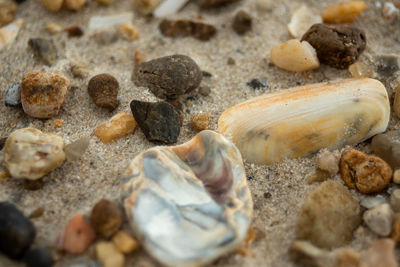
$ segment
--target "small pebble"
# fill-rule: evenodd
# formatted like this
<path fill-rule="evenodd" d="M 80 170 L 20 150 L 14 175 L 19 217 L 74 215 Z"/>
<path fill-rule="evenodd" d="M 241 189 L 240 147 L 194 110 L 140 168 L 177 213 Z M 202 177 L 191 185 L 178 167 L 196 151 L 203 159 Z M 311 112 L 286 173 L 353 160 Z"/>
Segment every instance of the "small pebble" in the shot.
<path fill-rule="evenodd" d="M 371 66 L 368 65 L 361 62 L 355 62 L 348 67 L 348 69 L 353 78 L 369 78 L 373 77 L 374 73 L 374 72 Z"/>
<path fill-rule="evenodd" d="M 112 4 L 116 1 L 114 0 L 97 0 L 98 3 L 104 5 L 105 5 L 107 6 Z"/>
<path fill-rule="evenodd" d="M 208 129 L 209 125 L 210 118 L 210 114 L 206 113 L 203 113 L 193 116 L 192 121 L 191 119 L 193 129 L 197 131 L 200 131 Z"/>
<path fill-rule="evenodd" d="M 151 141 L 161 142 L 167 144 L 175 143 L 179 137 L 180 131 L 180 117 L 179 113 L 174 106 L 166 102 L 156 102 L 156 103 L 137 101 L 139 100 L 133 100 L 130 105 L 134 118 L 148 140 Z"/>
<path fill-rule="evenodd" d="M 82 214 L 77 214 L 70 220 L 64 230 L 59 237 L 58 242 L 61 247 L 66 251 L 70 253 L 79 254 L 85 252 L 89 248 L 96 238 L 96 234 L 94 230 L 91 225 L 86 222 Z"/>
<path fill-rule="evenodd" d="M 69 80 L 64 76 L 59 74 L 45 73 L 28 73 L 23 75 L 21 86 L 21 100 L 24 112 L 29 115 L 36 118 L 50 118 L 57 115 L 65 99 L 69 83 Z"/>
<path fill-rule="evenodd" d="M 400 169 L 396 170 L 395 169 L 393 176 L 393 182 L 396 184 L 400 184 Z"/>
<path fill-rule="evenodd" d="M 189 20 L 171 20 L 165 19 L 160 22 L 159 27 L 161 33 L 165 36 L 174 38 L 179 37 L 186 37 L 190 36 L 201 41 L 207 41 L 211 39 L 217 32 L 217 28 L 213 25 L 201 22 L 197 22 Z"/>
<path fill-rule="evenodd" d="M 100 74 L 91 78 L 88 85 L 88 91 L 90 96 L 94 102 L 97 106 L 105 108 L 109 110 L 114 110 L 121 102 L 117 99 L 119 88 L 119 84 L 117 80 L 112 76 L 108 74 Z"/>
<path fill-rule="evenodd" d="M 393 130 L 395 131 L 390 131 L 383 134 L 379 134 L 373 137 L 371 144 L 371 148 L 374 154 L 380 157 L 384 160 L 394 169 L 400 168 L 400 144 L 399 140 L 400 136 L 400 130 Z"/>
<path fill-rule="evenodd" d="M 82 9 L 86 1 L 87 0 L 64 0 L 66 8 L 72 11 L 78 11 Z"/>
<path fill-rule="evenodd" d="M 312 25 L 323 22 L 321 16 L 314 14 L 312 10 L 305 5 L 303 5 L 293 13 L 290 23 L 288 25 L 288 29 L 290 34 L 295 38 L 300 38 Z"/>
<path fill-rule="evenodd" d="M 395 242 L 390 239 L 387 238 L 383 239 L 379 239 L 375 241 L 372 245 L 366 252 L 362 254 L 360 265 L 360 267 L 398 267 L 395 254 Z"/>
<path fill-rule="evenodd" d="M 241 0 L 199 0 L 198 3 L 200 7 L 205 9 L 212 8 L 217 8 L 230 4 L 240 1 Z"/>
<path fill-rule="evenodd" d="M 242 10 L 238 11 L 240 12 L 237 12 L 233 20 L 232 27 L 235 32 L 240 35 L 242 35 L 246 33 L 251 30 L 252 26 L 252 18 L 246 11 Z"/>
<path fill-rule="evenodd" d="M 362 195 L 361 198 L 360 205 L 365 208 L 370 209 L 374 208 L 378 206 L 387 202 L 386 198 L 381 195 L 372 196 L 366 195 Z"/>
<path fill-rule="evenodd" d="M 11 45 L 15 40 L 18 34 L 24 23 L 25 22 L 21 19 L 17 19 L 16 21 L 5 26 L 0 28 L 0 51 L 2 50 L 6 47 Z"/>
<path fill-rule="evenodd" d="M 68 27 L 63 30 L 68 33 L 68 37 L 70 38 L 79 37 L 83 36 L 84 32 L 83 32 L 82 28 L 76 25 L 75 25 Z"/>
<path fill-rule="evenodd" d="M 385 203 L 366 211 L 363 216 L 364 221 L 369 228 L 374 232 L 380 236 L 384 237 L 389 235 L 390 234 L 392 230 L 392 226 L 394 218 L 394 214 L 390 207 L 390 205 L 386 203 Z"/>
<path fill-rule="evenodd" d="M 22 107 L 21 98 L 21 83 L 13 83 L 12 86 L 7 89 L 5 99 L 5 105 L 11 107 Z"/>
<path fill-rule="evenodd" d="M 120 251 L 125 254 L 128 254 L 138 249 L 139 247 L 139 243 L 127 233 L 123 231 L 119 231 L 113 236 L 112 240 L 114 244 L 118 249 Z"/>
<path fill-rule="evenodd" d="M 357 188 L 360 192 L 365 194 L 381 192 L 390 183 L 392 175 L 392 168 L 383 160 L 375 156 L 369 156 L 359 151 L 353 149 L 345 152 L 340 159 L 340 174 L 345 184 L 351 189 Z"/>
<path fill-rule="evenodd" d="M 136 70 L 141 63 L 145 62 L 145 58 L 143 54 L 137 49 L 135 49 L 134 58 L 134 69 Z M 133 74 L 133 81 L 135 77 L 134 76 Z"/>
<path fill-rule="evenodd" d="M 318 58 L 320 62 L 336 68 L 343 69 L 348 68 L 351 64 L 355 63 L 366 47 L 366 36 L 364 31 L 349 25 L 337 25 L 315 24 L 302 36 L 302 41 L 307 41 L 316 50 Z"/>
<path fill-rule="evenodd" d="M 0 251 L 7 255 L 8 257 L 13 258 L 20 258 L 26 250 L 30 247 L 34 240 L 36 233 L 35 227 L 29 219 L 19 210 L 12 204 L 7 202 L 0 202 Z"/>
<path fill-rule="evenodd" d="M 145 62 L 139 65 L 135 72 L 135 81 L 138 86 L 148 87 L 151 92 L 156 96 L 163 99 L 174 99 L 181 95 L 191 92 L 200 85 L 202 78 L 201 70 L 194 60 L 187 56 L 183 55 L 173 55 L 159 58 Z"/>
<path fill-rule="evenodd" d="M 255 90 L 263 88 L 267 88 L 268 87 L 267 83 L 266 78 L 264 78 L 260 81 L 258 78 L 254 78 L 252 79 L 246 84 L 250 87 Z"/>
<path fill-rule="evenodd" d="M 227 60 L 227 64 L 230 65 L 235 65 L 236 64 L 235 60 L 231 57 L 230 56 Z"/>
<path fill-rule="evenodd" d="M 27 179 L 23 181 L 23 188 L 27 190 L 34 191 L 41 190 L 43 187 L 45 183 L 44 179 L 30 180 Z"/>
<path fill-rule="evenodd" d="M 90 74 L 92 70 L 84 63 L 82 62 L 74 61 L 70 63 L 70 70 L 74 77 L 77 78 L 85 78 Z"/>
<path fill-rule="evenodd" d="M 103 266 L 104 267 L 123 267 L 125 263 L 125 259 L 124 255 L 120 252 L 112 242 L 108 242 L 102 241 L 96 245 L 96 254 L 98 259 L 102 262 Z"/>
<path fill-rule="evenodd" d="M 394 22 L 400 15 L 400 10 L 391 2 L 385 2 L 382 9 L 382 13 L 384 18 L 389 22 Z"/>
<path fill-rule="evenodd" d="M 134 0 L 133 2 L 134 8 L 138 11 L 143 15 L 148 15 L 152 14 L 152 13 L 159 4 L 159 0 Z"/>
<path fill-rule="evenodd" d="M 390 196 L 390 204 L 394 212 L 400 212 L 400 189 L 394 189 Z"/>
<path fill-rule="evenodd" d="M 395 55 L 391 55 L 391 54 L 387 55 L 383 54 L 385 55 L 379 55 L 374 58 L 374 62 L 376 63 L 376 70 L 379 75 L 387 78 L 392 76 L 396 74 L 400 69 L 399 64 L 399 56 Z"/>
<path fill-rule="evenodd" d="M 52 267 L 54 263 L 54 259 L 52 254 L 47 250 L 42 248 L 35 248 L 37 249 L 32 249 L 25 253 L 23 257 L 23 261 L 26 265 L 28 267 Z"/>
<path fill-rule="evenodd" d="M 324 23 L 333 24 L 351 23 L 364 11 L 366 7 L 366 3 L 363 1 L 348 1 L 346 2 L 342 2 L 326 9 L 322 12 L 322 16 Z"/>
<path fill-rule="evenodd" d="M 64 0 L 41 0 L 42 4 L 49 10 L 55 12 L 59 11 L 61 8 L 64 2 Z"/>
<path fill-rule="evenodd" d="M 271 60 L 278 67 L 288 71 L 296 72 L 300 72 L 307 71 L 315 69 L 319 67 L 319 61 L 315 49 L 306 41 L 299 42 L 301 41 L 294 39 L 286 42 L 280 45 L 273 47 L 270 52 Z"/>
<path fill-rule="evenodd" d="M 320 169 L 317 169 L 316 171 L 307 177 L 307 184 L 310 184 L 318 182 L 323 182 L 329 179 L 332 176 L 326 171 L 324 171 Z"/>
<path fill-rule="evenodd" d="M 400 213 L 398 213 L 394 221 L 393 226 L 393 230 L 391 236 L 391 237 L 396 243 L 400 242 Z"/>
<path fill-rule="evenodd" d="M 50 34 L 54 35 L 59 33 L 63 31 L 64 27 L 61 25 L 57 23 L 51 22 L 49 23 L 47 23 L 45 29 L 46 27 L 46 29 Z M 52 1 L 54 0 L 49 0 Z"/>
<path fill-rule="evenodd" d="M 137 28 L 130 22 L 126 22 L 126 23 L 121 24 L 120 29 L 120 33 L 122 37 L 123 38 L 128 41 L 133 41 L 139 39 L 139 32 Z"/>
<path fill-rule="evenodd" d="M 200 86 L 199 89 L 199 93 L 204 96 L 208 96 L 211 92 L 211 88 L 208 86 Z"/>
<path fill-rule="evenodd" d="M 52 170 L 56 168 L 62 164 L 65 158 L 65 154 L 63 150 L 64 144 L 63 139 L 57 135 L 47 134 L 33 128 L 24 128 L 16 130 L 9 135 L 4 148 L 4 162 L 12 177 L 17 178 L 26 178 L 32 180 L 36 180 L 42 177 Z"/>
<path fill-rule="evenodd" d="M 52 40 L 48 40 L 41 38 L 30 38 L 28 42 L 29 45 L 32 49 L 37 57 L 41 59 L 45 64 L 50 66 L 54 64 L 56 61 L 58 56 L 57 55 L 57 50 Z"/>
<path fill-rule="evenodd" d="M 129 134 L 133 134 L 136 128 L 137 124 L 133 116 L 127 113 L 121 112 L 112 117 L 110 120 L 101 124 L 95 129 L 94 134 L 96 136 L 104 143 L 109 143 L 124 136 Z"/>
<path fill-rule="evenodd" d="M 339 163 L 341 155 L 339 151 L 337 150 L 332 152 L 328 150 L 324 150 L 320 154 L 319 153 L 317 158 L 318 166 L 319 169 L 326 171 L 332 175 L 335 175 L 339 170 Z"/>
<path fill-rule="evenodd" d="M 395 95 L 393 103 L 393 110 L 395 114 L 398 117 L 396 118 L 400 118 L 400 83 L 399 83 L 396 88 Z"/>
<path fill-rule="evenodd" d="M 6 25 L 10 23 L 14 20 L 16 12 L 18 7 L 14 2 L 10 1 L 2 1 L 4 2 L 0 2 L 0 26 L 2 26 Z"/>
<path fill-rule="evenodd" d="M 99 234 L 104 238 L 108 238 L 118 231 L 121 226 L 123 222 L 123 213 L 120 207 L 115 203 L 105 199 L 101 199 L 93 208 L 90 217 L 90 222 L 94 229 Z"/>
<path fill-rule="evenodd" d="M 29 216 L 30 219 L 33 219 L 38 218 L 42 216 L 44 212 L 44 208 L 42 207 L 38 207 L 40 208 L 36 208 L 34 211 L 33 210 Z"/>
<path fill-rule="evenodd" d="M 64 147 L 64 151 L 66 155 L 66 159 L 71 162 L 80 159 L 85 152 L 88 148 L 90 143 L 90 138 L 88 137 L 83 137 L 69 144 Z"/>

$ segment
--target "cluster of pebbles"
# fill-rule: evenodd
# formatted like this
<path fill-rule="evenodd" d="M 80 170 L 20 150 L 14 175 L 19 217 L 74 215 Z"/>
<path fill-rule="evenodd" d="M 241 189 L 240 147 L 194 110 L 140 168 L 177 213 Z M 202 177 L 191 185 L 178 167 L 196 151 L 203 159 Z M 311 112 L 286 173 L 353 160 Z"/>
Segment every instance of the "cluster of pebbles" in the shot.
<path fill-rule="evenodd" d="M 12 259 L 24 261 L 28 266 L 51 266 L 66 253 L 78 255 L 89 251 L 106 267 L 125 266 L 125 257 L 142 246 L 155 260 L 167 266 L 194 266 L 207 264 L 224 255 L 249 244 L 255 237 L 251 224 L 254 207 L 243 162 L 267 165 L 319 153 L 316 173 L 307 179 L 308 183 L 322 182 L 306 198 L 297 217 L 296 239 L 289 250 L 294 262 L 315 266 L 397 266 L 394 251 L 395 244 L 400 241 L 400 189 L 393 189 L 388 196 L 381 196 L 391 183 L 400 184 L 400 130 L 387 131 L 391 111 L 400 116 L 400 88 L 395 92 L 392 110 L 390 101 L 392 94 L 372 73 L 370 66 L 358 61 L 367 46 L 367 39 L 363 30 L 350 24 L 367 8 L 363 1 L 348 1 L 328 8 L 319 15 L 304 5 L 294 13 L 287 29 L 293 38 L 270 49 L 270 59 L 275 66 L 290 73 L 316 70 L 322 64 L 339 69 L 348 69 L 354 78 L 306 85 L 259 96 L 225 110 L 218 119 L 218 132 L 210 130 L 210 113 L 195 114 L 190 122 L 198 134 L 184 144 L 169 146 L 177 142 L 183 126 L 183 98 L 196 90 L 207 96 L 211 91 L 202 85 L 202 79 L 208 76 L 190 56 L 175 54 L 146 61 L 137 50 L 131 79 L 136 86 L 149 90 L 159 101 L 154 102 L 132 99 L 129 106 L 132 114 L 120 111 L 93 129 L 92 135 L 103 143 L 110 143 L 135 133 L 138 127 L 147 140 L 157 145 L 136 155 L 118 179 L 121 185 L 117 198 L 99 200 L 89 213 L 76 213 L 61 231 L 54 246 L 56 253 L 33 246 L 37 231 L 30 219 L 10 202 L 0 202 L 0 251 Z M 92 136 L 85 136 L 68 144 L 62 137 L 28 127 L 16 130 L 0 139 L 0 147 L 6 171 L 0 176 L 23 180 L 25 189 L 38 190 L 43 186 L 45 176 L 65 163 L 80 160 L 89 146 Z M 4 102 L 8 108 L 22 109 L 25 114 L 36 119 L 50 119 L 63 112 L 62 108 L 73 82 L 62 73 L 28 72 L 6 90 Z M 207 42 L 217 34 L 217 27 L 207 23 L 183 19 L 173 20 L 165 18 L 183 8 L 187 1 L 167 0 L 159 4 L 157 0 L 134 0 L 134 6 L 143 15 L 162 18 L 157 28 L 168 38 L 191 37 Z M 70 71 L 75 79 L 88 78 L 87 93 L 93 103 L 104 112 L 113 112 L 121 105 L 119 81 L 109 73 L 93 75 L 89 66 L 81 62 L 71 62 Z M 139 38 L 139 33 L 131 23 L 132 17 L 127 14 L 119 16 L 95 17 L 89 21 L 91 34 L 99 43 L 107 44 L 120 37 L 131 42 Z M 0 51 L 13 43 L 23 22 L 14 19 L 17 3 L 0 1 Z M 55 65 L 61 56 L 53 41 L 41 38 L 30 38 L 27 46 L 40 63 L 49 66 Z M 348 246 L 362 223 L 378 236 L 364 256 Z M 238 36 L 244 36 L 253 29 L 253 17 L 241 9 L 233 18 L 230 26 Z M 85 8 L 86 0 L 42 0 L 43 5 L 52 12 L 58 12 L 64 7 L 72 12 Z M 53 35 L 65 30 L 71 38 L 85 34 L 78 26 L 65 28 L 53 23 L 45 27 Z M 242 1 L 216 0 L 198 1 L 200 10 L 220 7 Z M 372 138 L 369 154 L 353 148 L 357 145 Z M 394 20 L 397 6 L 384 7 L 384 16 Z M 248 85 L 256 89 L 267 87 L 263 81 L 252 79 Z M 115 1 L 97 0 L 100 5 L 111 5 Z M 388 70 L 382 65 L 377 71 L 387 74 Z M 56 125 L 62 128 L 63 120 L 55 120 Z M 330 178 L 340 174 L 342 182 Z M 382 58 L 384 63 L 392 58 Z M 235 65 L 233 58 L 228 64 Z"/>

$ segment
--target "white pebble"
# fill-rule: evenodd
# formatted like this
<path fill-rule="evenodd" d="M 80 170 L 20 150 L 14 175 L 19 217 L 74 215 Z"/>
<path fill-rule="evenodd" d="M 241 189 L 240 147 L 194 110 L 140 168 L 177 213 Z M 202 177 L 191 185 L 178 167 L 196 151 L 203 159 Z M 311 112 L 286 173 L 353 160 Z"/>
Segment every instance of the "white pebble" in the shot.
<path fill-rule="evenodd" d="M 368 210 L 364 213 L 363 218 L 365 222 L 371 230 L 380 236 L 387 236 L 391 233 L 392 229 L 392 225 L 394 218 L 394 214 L 392 210 L 391 209 L 389 204 L 385 203 L 378 206 L 372 209 Z"/>

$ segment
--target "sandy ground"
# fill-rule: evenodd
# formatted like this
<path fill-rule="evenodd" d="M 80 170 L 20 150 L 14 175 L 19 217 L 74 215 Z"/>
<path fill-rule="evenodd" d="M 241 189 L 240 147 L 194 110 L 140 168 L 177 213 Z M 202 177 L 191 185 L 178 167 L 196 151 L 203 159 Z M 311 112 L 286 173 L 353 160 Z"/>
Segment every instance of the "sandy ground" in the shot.
<path fill-rule="evenodd" d="M 192 57 L 202 69 L 212 73 L 212 77 L 203 79 L 202 85 L 211 86 L 211 93 L 208 97 L 201 96 L 185 106 L 185 118 L 178 143 L 186 142 L 196 134 L 191 128 L 190 117 L 203 111 L 211 114 L 211 129 L 217 129 L 217 119 L 225 109 L 252 97 L 298 85 L 350 77 L 348 70 L 338 70 L 325 66 L 311 72 L 301 73 L 288 73 L 273 66 L 268 55 L 272 46 L 290 39 L 287 27 L 291 14 L 302 4 L 306 4 L 318 12 L 338 1 L 298 0 L 273 1 L 271 12 L 256 10 L 255 0 L 249 0 L 215 11 L 201 12 L 204 21 L 214 25 L 219 29 L 216 37 L 206 43 L 190 38 L 171 39 L 162 36 L 158 30 L 159 19 L 147 19 L 134 12 L 134 22 L 140 32 L 140 40 L 131 43 L 123 40 L 104 46 L 97 43 L 87 34 L 80 38 L 69 39 L 64 32 L 53 37 L 43 29 L 47 22 L 57 22 L 66 26 L 79 25 L 86 30 L 90 16 L 113 14 L 132 10 L 131 1 L 118 0 L 110 7 L 100 7 L 92 0 L 80 13 L 60 12 L 55 14 L 48 11 L 36 0 L 27 0 L 18 10 L 17 18 L 23 18 L 26 24 L 15 43 L 9 48 L 0 52 L 0 102 L 4 103 L 5 91 L 13 82 L 20 81 L 24 73 L 33 71 L 60 72 L 69 77 L 76 89 L 68 91 L 66 100 L 58 116 L 46 121 L 29 117 L 20 109 L 0 106 L 0 137 L 6 136 L 14 130 L 29 126 L 62 136 L 67 143 L 91 134 L 95 126 L 121 111 L 130 113 L 129 104 L 132 99 L 155 101 L 157 100 L 148 90 L 136 87 L 131 81 L 134 50 L 138 49 L 149 59 L 179 53 Z M 24 190 L 20 181 L 12 179 L 0 180 L 0 201 L 12 201 L 27 215 L 40 206 L 45 209 L 44 215 L 33 220 L 37 230 L 36 246 L 53 247 L 57 234 L 72 216 L 79 212 L 88 214 L 92 206 L 102 198 L 118 199 L 119 176 L 133 157 L 142 151 L 155 145 L 146 140 L 139 128 L 134 134 L 110 144 L 103 144 L 96 137 L 92 137 L 89 149 L 78 162 L 66 163 L 45 177 L 46 183 L 42 189 L 37 191 Z M 213 266 L 295 266 L 290 260 L 287 251 L 295 236 L 296 217 L 304 199 L 318 184 L 308 185 L 305 178 L 316 170 L 316 156 L 283 162 L 269 167 L 246 164 L 246 172 L 254 178 L 248 181 L 254 201 L 254 216 L 252 226 L 256 229 L 257 238 L 249 247 L 250 254 L 246 257 L 233 253 L 225 256 L 215 262 Z M 368 42 L 363 58 L 383 53 L 400 54 L 399 31 L 399 22 L 392 24 L 384 21 L 381 10 L 375 6 L 375 1 L 366 1 L 369 6 L 355 24 L 366 31 Z M 93 70 L 93 75 L 106 72 L 115 76 L 120 83 L 120 96 L 121 104 L 112 114 L 94 105 L 87 92 L 88 79 L 74 79 L 69 71 L 69 62 L 74 60 L 87 62 Z M 34 57 L 27 44 L 30 37 L 41 37 L 53 39 L 58 48 L 60 58 L 54 66 L 46 67 Z M 231 21 L 236 11 L 243 8 L 253 16 L 253 30 L 242 38 L 231 30 Z M 365 228 L 358 231 L 352 246 L 359 251 L 365 250 L 376 237 Z M 128 258 L 128 266 L 159 266 L 141 249 Z M 89 255 L 64 257 L 58 266 L 71 266 L 74 262 L 89 266 Z M 269 88 L 264 90 L 253 90 L 245 84 L 254 77 L 267 77 Z M 175 17 L 196 19 L 200 11 L 196 5 L 191 3 Z M 0 255 L 0 266 L 11 266 L 16 265 Z M 390 129 L 399 129 L 398 119 L 391 118 Z M 64 125 L 61 129 L 54 126 L 54 119 L 63 119 Z M 237 63 L 232 66 L 227 64 L 228 57 L 232 57 Z M 366 142 L 358 147 L 366 151 L 370 150 Z M 1 162 L 0 170 L 5 170 Z"/>

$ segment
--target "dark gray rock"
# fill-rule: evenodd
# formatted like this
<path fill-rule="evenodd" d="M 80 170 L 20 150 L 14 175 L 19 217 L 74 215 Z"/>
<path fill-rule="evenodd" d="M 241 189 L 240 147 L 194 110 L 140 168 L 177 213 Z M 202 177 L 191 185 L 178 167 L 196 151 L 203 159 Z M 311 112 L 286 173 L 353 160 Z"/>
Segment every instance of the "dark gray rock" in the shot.
<path fill-rule="evenodd" d="M 22 107 L 21 98 L 21 83 L 20 83 L 16 82 L 18 83 L 13 83 L 12 86 L 7 89 L 6 94 L 5 101 L 5 105 L 11 107 Z"/>
<path fill-rule="evenodd" d="M 36 249 L 32 249 L 28 251 L 24 254 L 23 260 L 25 263 L 27 267 L 49 267 L 53 266 L 54 262 L 54 260 L 52 254 L 48 251 L 45 249 L 40 248 Z"/>

